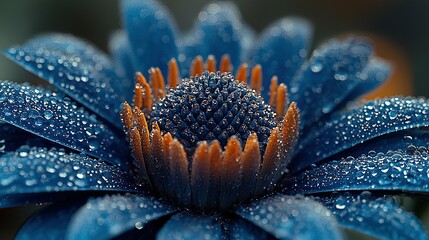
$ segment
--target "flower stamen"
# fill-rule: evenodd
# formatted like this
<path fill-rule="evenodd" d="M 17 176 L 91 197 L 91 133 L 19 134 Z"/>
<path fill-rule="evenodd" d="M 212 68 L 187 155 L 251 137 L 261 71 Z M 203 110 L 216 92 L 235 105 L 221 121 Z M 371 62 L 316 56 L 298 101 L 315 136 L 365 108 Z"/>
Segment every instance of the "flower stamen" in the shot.
<path fill-rule="evenodd" d="M 232 72 L 233 68 L 233 66 L 232 66 L 230 58 L 228 54 L 224 54 L 221 59 L 220 66 L 219 72 L 220 71 L 222 73 L 228 72 Z"/>
<path fill-rule="evenodd" d="M 254 90 L 259 93 L 261 93 L 262 89 L 262 68 L 259 64 L 252 68 L 250 84 L 250 88 Z"/>
<path fill-rule="evenodd" d="M 203 58 L 201 56 L 197 56 L 192 62 L 192 65 L 190 73 L 191 73 L 191 76 L 201 75 L 202 74 L 204 70 L 203 63 Z"/>
<path fill-rule="evenodd" d="M 216 72 L 216 60 L 214 56 L 213 55 L 209 55 L 206 62 L 206 69 L 210 72 Z"/>
<path fill-rule="evenodd" d="M 173 58 L 169 61 L 168 76 L 169 87 L 173 89 L 174 88 L 178 85 L 180 81 L 179 76 L 179 69 L 176 60 Z"/>
<path fill-rule="evenodd" d="M 242 64 L 241 64 L 237 71 L 236 76 L 237 77 L 235 77 L 238 82 L 242 83 L 246 83 L 247 81 L 247 77 L 248 65 L 244 63 Z"/>

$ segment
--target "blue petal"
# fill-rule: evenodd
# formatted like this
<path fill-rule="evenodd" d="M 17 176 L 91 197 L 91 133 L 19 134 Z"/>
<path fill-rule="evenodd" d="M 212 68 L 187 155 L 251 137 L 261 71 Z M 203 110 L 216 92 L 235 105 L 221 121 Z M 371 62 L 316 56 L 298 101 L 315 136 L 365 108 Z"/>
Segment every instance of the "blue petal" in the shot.
<path fill-rule="evenodd" d="M 61 146 L 50 141 L 25 131 L 12 125 L 0 121 L 0 158 L 4 154 L 8 152 L 12 152 L 16 150 L 23 145 L 28 145 L 36 147 L 50 147 L 54 146 L 59 147 Z"/>
<path fill-rule="evenodd" d="M 135 83 L 134 76 L 136 72 L 132 63 L 131 48 L 129 45 L 128 39 L 126 33 L 122 31 L 119 31 L 114 34 L 110 40 L 109 44 L 109 48 L 114 60 L 115 68 L 117 75 L 125 80 L 122 80 L 123 88 L 129 90 L 125 92 L 125 97 L 128 102 L 132 99 L 133 91 L 133 87 Z"/>
<path fill-rule="evenodd" d="M 30 41 L 24 45 L 10 48 L 5 52 L 6 56 L 20 65 L 29 71 L 48 81 L 55 86 L 77 101 L 98 114 L 108 121 L 116 126 L 121 127 L 121 122 L 119 116 L 119 111 L 120 105 L 123 100 L 120 96 L 123 91 L 120 80 L 115 73 L 112 64 L 106 55 L 85 42 L 69 35 L 51 34 L 38 37 Z"/>
<path fill-rule="evenodd" d="M 148 197 L 126 194 L 128 195 L 117 195 L 100 197 L 88 201 L 74 216 L 68 229 L 67 239 L 77 239 L 81 240 L 88 239 L 110 239 L 135 228 L 140 229 L 144 227 L 149 222 L 172 213 L 175 211 L 171 206 L 166 205 L 158 199 L 153 197 Z"/>
<path fill-rule="evenodd" d="M 349 157 L 331 161 L 303 172 L 292 178 L 286 180 L 283 186 L 285 192 L 289 194 L 306 194 L 337 191 L 351 190 L 383 190 L 398 191 L 427 194 L 429 191 L 429 174 L 428 167 L 429 150 L 423 146 L 419 148 L 414 148 L 413 151 L 389 151 L 386 153 L 372 151 L 357 158 L 349 156 Z"/>
<path fill-rule="evenodd" d="M 268 96 L 270 80 L 274 75 L 278 76 L 279 82 L 284 83 L 289 87 L 291 81 L 301 67 L 307 55 L 311 43 L 312 35 L 312 27 L 307 21 L 297 18 L 285 18 L 276 22 L 267 28 L 261 36 L 259 41 L 254 50 L 253 56 L 250 60 L 251 66 L 258 64 L 262 65 L 263 75 L 263 85 L 264 93 Z"/>
<path fill-rule="evenodd" d="M 406 151 L 411 154 L 421 146 L 426 146 L 429 141 L 429 130 L 425 129 L 410 129 L 384 135 L 367 141 L 363 144 L 358 145 L 350 149 L 344 151 L 338 154 L 330 157 L 334 159 L 341 156 L 348 157 L 346 156 L 358 157 L 371 151 L 374 152 L 381 152 L 385 153 L 389 151 L 401 150 Z"/>
<path fill-rule="evenodd" d="M 56 197 L 61 198 L 61 196 L 53 196 L 60 192 L 72 192 L 93 191 L 136 191 L 131 179 L 129 178 L 127 173 L 116 167 L 83 155 L 72 153 L 67 154 L 63 149 L 50 148 L 52 149 L 23 146 L 14 152 L 10 152 L 5 154 L 0 157 L 0 195 L 2 199 L 0 203 L 0 207 L 6 207 L 19 205 L 36 203 L 39 199 L 49 199 L 49 197 Z M 50 192 L 52 196 L 42 196 Z"/>
<path fill-rule="evenodd" d="M 208 5 L 199 13 L 197 22 L 192 32 L 186 36 L 181 45 L 181 54 L 178 60 L 180 65 L 183 76 L 189 76 L 189 71 L 188 70 L 194 57 L 201 54 L 204 59 L 209 55 L 214 55 L 217 60 L 217 67 L 219 67 L 220 61 L 223 54 L 229 54 L 232 64 L 237 67 L 240 62 L 242 33 L 241 15 L 233 3 L 225 2 L 216 2 Z"/>
<path fill-rule="evenodd" d="M 396 131 L 420 127 L 424 127 L 429 125 L 429 105 L 427 100 L 423 99 L 393 97 L 395 98 L 380 99 L 369 102 L 362 107 L 354 109 L 346 113 L 340 113 L 332 116 L 330 120 L 317 123 L 315 132 L 300 144 L 297 155 L 289 167 L 292 172 L 302 169 L 310 165 L 342 151 L 374 138 Z"/>
<path fill-rule="evenodd" d="M 167 72 L 168 61 L 172 58 L 178 58 L 178 52 L 176 44 L 175 29 L 168 11 L 156 1 L 150 0 L 143 1 L 139 0 L 124 0 L 122 3 L 122 16 L 127 31 L 129 42 L 131 47 L 134 65 L 134 69 L 145 73 L 151 67 L 159 67 L 164 74 Z"/>
<path fill-rule="evenodd" d="M 318 50 L 314 51 L 312 56 L 308 63 L 304 65 L 302 71 L 291 85 L 291 99 L 297 102 L 297 105 L 300 110 L 301 121 L 301 125 L 305 127 L 315 121 L 323 115 L 330 112 L 347 97 L 359 82 L 359 77 L 367 64 L 373 49 L 370 44 L 362 39 L 351 38 L 344 42 L 332 41 Z"/>
<path fill-rule="evenodd" d="M 256 225 L 280 239 L 341 239 L 343 238 L 332 213 L 320 204 L 308 198 L 301 197 L 285 196 L 278 195 L 254 202 L 247 206 L 239 207 L 235 212 L 240 216 Z"/>
<path fill-rule="evenodd" d="M 128 147 L 124 137 L 116 132 L 111 130 L 109 126 L 103 123 L 94 115 L 87 112 L 85 108 L 79 107 L 67 97 L 60 93 L 53 92 L 39 88 L 32 87 L 26 83 L 21 85 L 3 80 L 0 84 L 0 119 L 32 133 L 72 149 L 83 152 L 119 165 L 121 164 L 121 157 L 126 159 Z"/>
<path fill-rule="evenodd" d="M 228 239 L 237 239 L 256 240 L 263 240 L 272 239 L 272 236 L 258 227 L 251 223 L 247 221 L 240 219 L 236 220 L 234 220 L 230 227 L 230 238 Z"/>
<path fill-rule="evenodd" d="M 29 219 L 25 223 L 20 229 L 16 237 L 17 240 L 49 240 L 64 239 L 68 225 L 71 219 L 74 214 L 86 201 L 79 200 L 73 199 L 73 201 L 69 201 L 67 202 L 54 204 L 44 208 L 40 211 L 35 214 Z"/>
<path fill-rule="evenodd" d="M 254 43 L 256 42 L 257 38 L 256 39 L 257 34 L 254 29 L 253 29 L 249 26 L 243 23 L 241 27 L 242 28 L 241 33 L 241 51 L 240 62 L 249 62 L 249 60 L 254 49 Z"/>
<path fill-rule="evenodd" d="M 360 80 L 355 88 L 351 92 L 347 97 L 347 102 L 355 99 L 380 87 L 387 79 L 391 70 L 390 65 L 386 62 L 382 60 L 373 58 L 368 64 L 363 71 L 361 76 L 359 78 Z"/>
<path fill-rule="evenodd" d="M 337 220 L 342 227 L 368 234 L 378 239 L 428 239 L 425 229 L 417 218 L 400 207 L 391 199 L 373 197 L 370 192 L 364 192 L 360 194 L 352 194 L 348 193 L 338 194 L 328 197 L 322 197 L 318 199 L 321 202 L 329 209 L 330 209 L 337 218 Z"/>
<path fill-rule="evenodd" d="M 214 239 L 223 239 L 222 229 L 220 220 L 214 217 L 202 215 L 196 215 L 186 212 L 181 212 L 171 217 L 171 218 L 163 227 L 157 235 L 157 239 L 162 240 L 180 240 L 205 239 L 209 240 Z"/>

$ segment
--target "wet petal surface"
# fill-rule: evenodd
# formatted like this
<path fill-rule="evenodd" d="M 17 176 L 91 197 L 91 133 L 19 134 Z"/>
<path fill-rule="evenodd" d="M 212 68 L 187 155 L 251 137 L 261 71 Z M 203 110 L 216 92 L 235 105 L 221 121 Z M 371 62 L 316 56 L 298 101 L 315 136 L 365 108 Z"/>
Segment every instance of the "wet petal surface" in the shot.
<path fill-rule="evenodd" d="M 188 69 L 194 57 L 201 54 L 204 59 L 211 54 L 217 59 L 217 69 L 219 69 L 220 61 L 223 54 L 228 54 L 231 59 L 231 63 L 235 66 L 239 65 L 241 54 L 241 42 L 242 38 L 241 33 L 241 29 L 242 25 L 240 20 L 241 16 L 234 4 L 227 2 L 222 2 L 218 3 L 212 3 L 206 6 L 198 15 L 198 21 L 193 29 L 182 41 L 180 48 L 181 53 L 178 60 L 182 71 L 182 76 L 188 77 L 189 73 Z"/>
<path fill-rule="evenodd" d="M 342 239 L 342 235 L 339 229 L 332 213 L 320 204 L 308 198 L 287 196 L 278 195 L 278 196 L 271 197 L 254 202 L 247 206 L 239 207 L 235 212 L 240 216 L 249 221 L 280 239 Z"/>
<path fill-rule="evenodd" d="M 176 210 L 161 202 L 159 198 L 141 196 L 128 194 L 124 195 L 117 195 L 101 197 L 89 200 L 74 216 L 69 227 L 67 237 L 69 239 L 110 239 L 120 235 L 125 232 L 134 228 L 141 229 L 148 223 L 163 216 L 173 213 Z"/>
<path fill-rule="evenodd" d="M 357 98 L 378 88 L 388 79 L 391 68 L 389 64 L 381 59 L 377 59 L 373 58 L 370 61 L 363 71 L 359 76 L 359 82 L 346 98 L 345 102 L 351 101 Z"/>
<path fill-rule="evenodd" d="M 21 46 L 12 47 L 5 52 L 6 56 L 36 75 L 46 80 L 81 104 L 95 112 L 114 125 L 120 127 L 119 109 L 120 104 L 123 100 L 121 97 L 123 91 L 120 80 L 115 73 L 113 66 L 109 59 L 105 54 L 83 41 L 69 35 L 52 34 L 38 37 Z"/>
<path fill-rule="evenodd" d="M 202 239 L 211 240 L 218 239 L 222 239 L 222 229 L 220 220 L 212 216 L 197 215 L 186 212 L 181 212 L 171 217 L 166 223 L 157 235 L 157 239 L 162 240 L 183 240 Z"/>
<path fill-rule="evenodd" d="M 329 113 L 340 103 L 346 98 L 358 83 L 363 70 L 367 64 L 372 53 L 372 46 L 367 42 L 362 39 L 351 38 L 343 42 L 332 41 L 323 46 L 319 49 L 314 51 L 312 57 L 303 67 L 297 78 L 291 85 L 291 100 L 296 101 L 300 112 L 302 126 L 304 127 L 315 121 L 323 115 Z"/>
<path fill-rule="evenodd" d="M 312 37 L 312 27 L 307 21 L 297 18 L 284 18 L 274 23 L 265 30 L 251 54 L 250 62 L 252 66 L 258 64 L 262 65 L 263 73 L 263 94 L 268 96 L 270 82 L 269 80 L 275 75 L 277 75 L 280 83 L 284 83 L 289 87 L 293 78 L 301 67 L 308 53 Z"/>
<path fill-rule="evenodd" d="M 429 105 L 427 99 L 417 98 L 409 98 L 393 97 L 395 98 L 381 99 L 370 101 L 362 107 L 356 108 L 346 113 L 340 113 L 335 115 L 329 120 L 320 122 L 319 129 L 315 126 L 316 131 L 307 137 L 299 146 L 298 153 L 292 163 L 290 170 L 293 172 L 304 168 L 312 164 L 371 139 L 396 131 L 421 127 L 429 126 Z"/>
<path fill-rule="evenodd" d="M 77 150 L 118 165 L 123 161 L 127 159 L 127 146 L 123 136 L 115 131 L 111 130 L 110 126 L 101 122 L 97 116 L 86 111 L 86 109 L 78 105 L 62 94 L 34 87 L 27 84 L 18 84 L 5 81 L 0 82 L 0 119 L 32 133 L 72 149 Z"/>
<path fill-rule="evenodd" d="M 143 1 L 133 0 L 126 0 L 121 1 L 122 7 L 122 16 L 131 48 L 133 59 L 134 69 L 141 72 L 146 73 L 150 67 L 159 67 L 164 74 L 167 73 L 167 65 L 169 60 L 173 57 L 177 59 L 178 51 L 176 46 L 175 27 L 174 27 L 168 10 L 166 9 L 157 2 L 152 0 Z"/>
<path fill-rule="evenodd" d="M 28 204 L 37 202 L 38 198 L 45 199 L 47 193 L 52 193 L 52 198 L 56 193 L 63 192 L 73 192 L 78 193 L 84 191 L 137 191 L 127 173 L 118 168 L 80 154 L 71 153 L 67 153 L 62 149 L 51 148 L 51 149 L 23 146 L 14 152 L 10 152 L 5 154 L 0 157 L 0 193 L 2 200 L 0 203 L 0 207 L 5 207 L 23 204 Z"/>
<path fill-rule="evenodd" d="M 372 196 L 371 192 L 363 192 L 360 194 L 352 194 L 348 193 L 336 194 L 330 197 L 322 197 L 317 200 L 323 203 L 326 207 L 332 211 L 340 225 L 349 229 L 365 233 L 378 239 L 429 239 L 424 228 L 415 216 L 407 212 L 394 202 L 392 199 Z"/>
<path fill-rule="evenodd" d="M 404 152 L 399 150 L 386 152 L 388 153 L 371 151 L 358 157 L 349 157 L 331 161 L 307 170 L 290 179 L 287 180 L 283 186 L 285 192 L 289 194 L 303 194 L 350 190 L 387 190 L 427 194 L 429 190 L 429 168 L 428 164 L 429 154 L 429 150 L 425 147 L 413 147 L 413 151 Z"/>
<path fill-rule="evenodd" d="M 53 146 L 58 147 L 61 146 L 50 141 L 30 133 L 23 130 L 7 123 L 0 122 L 0 157 L 6 153 L 15 151 L 23 145 L 28 145 L 34 147 L 45 147 L 49 148 Z"/>

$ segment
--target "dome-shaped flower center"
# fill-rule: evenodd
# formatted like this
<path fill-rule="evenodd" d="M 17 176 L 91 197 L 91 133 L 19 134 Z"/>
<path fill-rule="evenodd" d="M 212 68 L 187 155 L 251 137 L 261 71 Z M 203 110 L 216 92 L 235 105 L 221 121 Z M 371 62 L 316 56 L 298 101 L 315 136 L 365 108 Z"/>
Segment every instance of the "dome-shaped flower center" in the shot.
<path fill-rule="evenodd" d="M 260 95 L 262 78 L 261 67 L 258 65 L 252 69 L 249 86 L 247 84 L 247 65 L 241 65 L 235 77 L 230 73 L 230 65 L 228 56 L 223 57 L 220 66 L 220 71 L 216 73 L 214 57 L 209 57 L 205 68 L 209 71 L 204 72 L 202 57 L 196 57 L 191 69 L 192 77 L 179 83 L 177 65 L 174 59 L 170 61 L 168 78 L 169 86 L 165 87 L 164 78 L 158 67 L 150 69 L 150 80 L 149 84 L 141 73 L 137 73 L 137 80 L 132 108 L 128 103 L 124 103 L 121 114 L 125 131 L 129 139 L 138 178 L 143 184 L 162 194 L 172 198 L 185 206 L 203 209 L 226 209 L 235 203 L 263 193 L 273 188 L 278 181 L 287 171 L 287 165 L 298 136 L 298 110 L 294 102 L 287 108 L 286 86 L 277 84 L 277 78 L 273 77 L 271 84 L 269 105 L 265 104 Z"/>
<path fill-rule="evenodd" d="M 199 141 L 208 141 L 217 140 L 222 146 L 226 146 L 228 139 L 235 135 L 243 145 L 251 133 L 256 133 L 262 150 L 266 147 L 267 141 L 271 131 L 277 124 L 274 113 L 269 106 L 265 104 L 259 94 L 249 89 L 246 85 L 235 80 L 232 74 L 228 73 L 210 73 L 206 72 L 199 76 L 183 81 L 181 85 L 169 92 L 164 99 L 154 106 L 151 120 L 157 122 L 162 132 L 168 132 L 181 143 L 186 148 L 196 148 Z"/>

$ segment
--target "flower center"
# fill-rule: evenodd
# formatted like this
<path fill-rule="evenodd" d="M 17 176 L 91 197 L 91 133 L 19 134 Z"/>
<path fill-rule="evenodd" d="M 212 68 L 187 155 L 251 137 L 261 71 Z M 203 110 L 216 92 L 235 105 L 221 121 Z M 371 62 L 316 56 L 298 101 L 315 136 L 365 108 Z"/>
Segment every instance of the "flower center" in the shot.
<path fill-rule="evenodd" d="M 141 183 L 164 195 L 173 198 L 184 206 L 202 209 L 225 209 L 236 203 L 261 194 L 275 187 L 277 182 L 287 171 L 287 165 L 290 160 L 292 151 L 298 137 L 299 114 L 295 102 L 287 108 L 286 86 L 277 84 L 277 77 L 273 77 L 271 81 L 269 106 L 265 103 L 260 95 L 262 83 L 262 68 L 258 65 L 252 69 L 249 86 L 247 83 L 247 65 L 240 66 L 235 77 L 230 73 L 231 65 L 228 56 L 224 56 L 220 64 L 220 71 L 216 72 L 216 63 L 214 58 L 209 56 L 205 68 L 201 57 L 196 57 L 191 67 L 192 78 L 183 80 L 180 84 L 178 76 L 179 71 L 175 59 L 170 60 L 168 77 L 170 86 L 165 86 L 163 75 L 158 68 L 150 68 L 150 82 L 139 72 L 136 76 L 137 80 L 133 102 L 133 108 L 127 103 L 123 104 L 121 115 L 125 131 L 129 139 L 137 175 Z"/>
<path fill-rule="evenodd" d="M 152 122 L 157 122 L 162 132 L 169 132 L 175 138 L 186 148 L 194 149 L 200 141 L 209 141 L 218 140 L 221 146 L 226 146 L 228 139 L 235 135 L 243 145 L 251 133 L 256 133 L 261 147 L 261 151 L 265 149 L 270 132 L 277 124 L 275 118 L 275 114 L 268 105 L 266 105 L 258 94 L 247 87 L 246 85 L 235 80 L 232 74 L 228 73 L 210 73 L 206 71 L 203 75 L 186 80 L 176 88 L 169 92 L 159 103 L 155 105 L 152 114 Z"/>

